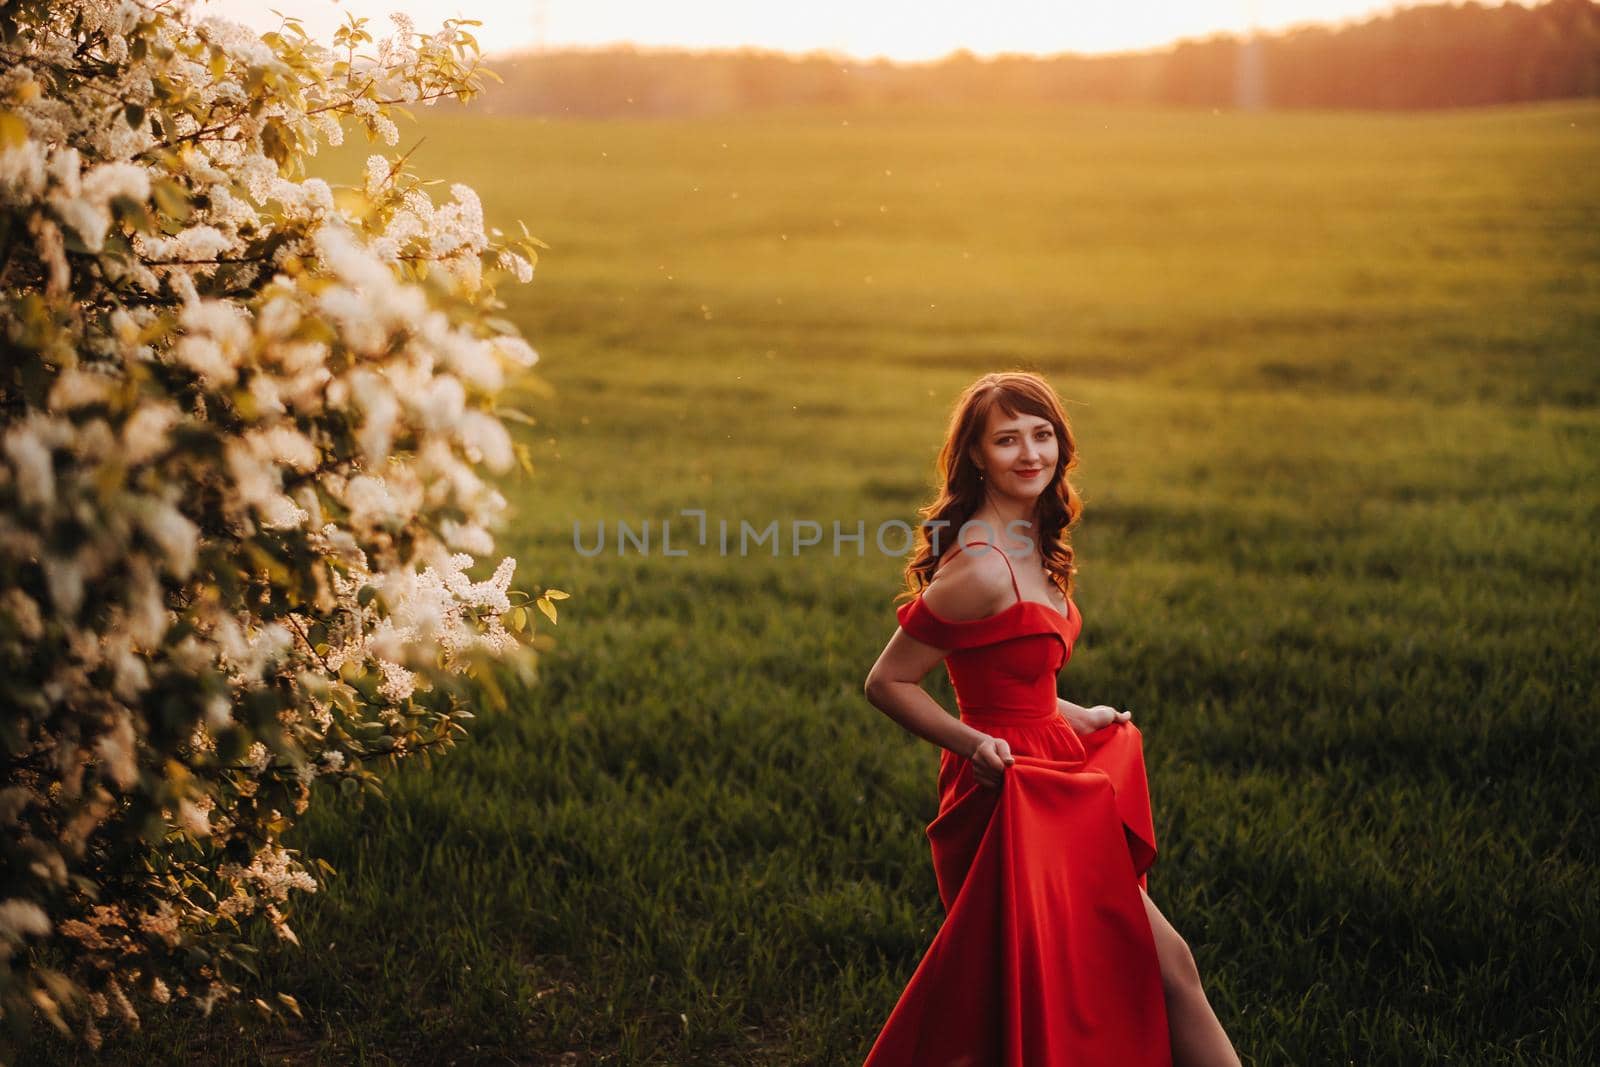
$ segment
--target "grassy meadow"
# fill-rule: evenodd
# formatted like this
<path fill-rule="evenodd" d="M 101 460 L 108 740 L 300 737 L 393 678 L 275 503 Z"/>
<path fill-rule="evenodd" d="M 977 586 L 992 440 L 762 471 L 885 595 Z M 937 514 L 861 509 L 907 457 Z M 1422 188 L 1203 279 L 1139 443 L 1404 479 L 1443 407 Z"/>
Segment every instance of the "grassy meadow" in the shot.
<path fill-rule="evenodd" d="M 392 776 L 389 801 L 353 808 L 324 793 L 291 842 L 339 871 L 294 907 L 302 949 L 261 941 L 264 987 L 299 997 L 307 1019 L 286 1030 L 174 1014 L 107 1043 L 106 1063 L 859 1064 L 942 918 L 923 829 L 934 815 L 937 754 L 865 703 L 861 681 L 891 632 L 902 559 L 879 553 L 870 532 L 925 502 L 950 402 L 976 374 L 1018 367 L 1046 373 L 1067 402 L 1081 454 L 1078 601 L 1087 625 L 1060 687 L 1073 701 L 1131 707 L 1144 734 L 1160 849 L 1149 892 L 1194 950 L 1214 1006 L 1248 1064 L 1580 1064 L 1600 1058 L 1600 534 L 1600 103 L 1406 115 L 1131 110 L 794 112 L 664 121 L 558 121 L 429 111 L 401 135 L 418 171 L 478 188 L 491 225 L 523 221 L 550 246 L 531 285 L 507 290 L 511 314 L 543 357 L 526 397 L 537 474 L 505 482 L 518 516 L 503 537 L 523 587 L 569 590 L 540 679 L 448 756 Z M 739 522 L 781 524 L 781 552 L 736 550 Z M 616 521 L 651 522 L 651 553 L 616 552 Z M 360 173 L 364 144 L 318 162 L 346 181 Z M 791 521 L 820 523 L 824 542 L 795 552 Z M 611 540 L 591 559 L 573 546 L 604 520 Z M 701 547 L 683 509 L 705 509 L 713 536 Z M 832 552 L 832 521 L 869 537 Z M 734 533 L 729 555 L 717 551 L 717 520 Z M 46 1040 L 40 1063 L 75 1058 Z M 942 670 L 929 691 L 954 707 Z"/>

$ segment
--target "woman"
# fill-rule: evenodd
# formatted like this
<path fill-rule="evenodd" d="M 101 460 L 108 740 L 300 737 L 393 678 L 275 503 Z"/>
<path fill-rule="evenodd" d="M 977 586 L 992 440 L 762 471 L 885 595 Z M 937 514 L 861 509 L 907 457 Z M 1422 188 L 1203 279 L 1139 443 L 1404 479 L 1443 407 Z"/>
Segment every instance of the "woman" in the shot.
<path fill-rule="evenodd" d="M 865 680 L 867 700 L 906 729 L 941 746 L 938 815 L 927 829 L 946 919 L 868 1055 L 867 1067 L 1039 1067 L 1239 1065 L 1239 1060 L 1209 1005 L 1188 947 L 1147 895 L 1147 871 L 1157 855 L 1140 736 L 1129 711 L 1081 706 L 1056 696 L 1055 680 L 1084 624 L 1071 596 L 1076 567 L 1067 534 L 1082 506 L 1066 474 L 1077 466 L 1075 443 L 1054 390 L 1037 374 L 988 374 L 969 387 L 956 407 L 939 462 L 945 487 L 924 512 L 918 552 L 906 571 L 914 597 L 896 610 L 900 624 Z M 954 719 L 920 687 L 922 678 L 942 659 L 951 678 L 961 715 Z"/>

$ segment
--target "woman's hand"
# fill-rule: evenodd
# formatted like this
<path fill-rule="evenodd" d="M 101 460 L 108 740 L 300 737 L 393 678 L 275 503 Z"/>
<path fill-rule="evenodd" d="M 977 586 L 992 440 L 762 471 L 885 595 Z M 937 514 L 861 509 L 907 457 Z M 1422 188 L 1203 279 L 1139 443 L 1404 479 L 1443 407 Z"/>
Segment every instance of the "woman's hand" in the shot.
<path fill-rule="evenodd" d="M 1080 734 L 1087 734 L 1119 721 L 1130 721 L 1132 712 L 1119 710 L 1107 705 L 1084 707 L 1062 700 L 1061 705 L 1061 713 L 1075 731 Z"/>
<path fill-rule="evenodd" d="M 990 736 L 983 736 L 974 750 L 968 757 L 972 765 L 974 776 L 979 783 L 988 787 L 995 788 L 1000 786 L 1005 769 L 1014 762 L 1008 742 L 1003 739 Z"/>

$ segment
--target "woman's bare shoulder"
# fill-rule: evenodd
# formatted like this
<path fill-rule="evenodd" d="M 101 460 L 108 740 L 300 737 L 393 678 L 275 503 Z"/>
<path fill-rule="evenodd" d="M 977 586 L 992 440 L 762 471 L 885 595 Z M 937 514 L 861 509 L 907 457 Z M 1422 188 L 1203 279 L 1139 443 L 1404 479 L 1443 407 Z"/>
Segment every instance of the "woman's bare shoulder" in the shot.
<path fill-rule="evenodd" d="M 1003 609 L 1016 599 L 1012 586 L 1011 571 L 998 549 L 976 545 L 946 555 L 939 565 L 933 579 L 922 594 L 925 603 L 938 616 L 951 620 L 969 620 L 985 618 Z"/>

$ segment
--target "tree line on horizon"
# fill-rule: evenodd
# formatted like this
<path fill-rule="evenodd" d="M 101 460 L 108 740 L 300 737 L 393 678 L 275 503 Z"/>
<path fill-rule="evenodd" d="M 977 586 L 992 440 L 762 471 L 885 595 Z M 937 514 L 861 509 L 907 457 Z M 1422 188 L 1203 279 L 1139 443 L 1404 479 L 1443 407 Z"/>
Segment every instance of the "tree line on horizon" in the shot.
<path fill-rule="evenodd" d="M 986 59 L 961 50 L 932 63 L 911 64 L 748 49 L 712 51 L 642 50 L 630 46 L 533 52 L 503 57 L 493 65 L 505 84 L 492 86 L 474 106 L 481 112 L 573 116 L 664 116 L 804 105 L 1117 103 L 1239 108 L 1433 109 L 1600 96 L 1600 4 L 1590 0 L 1551 0 L 1532 8 L 1508 2 L 1496 8 L 1472 1 L 1460 6 L 1441 3 L 1409 7 L 1346 26 L 1310 25 L 1275 34 L 1244 37 L 1222 34 L 1183 41 L 1166 50 L 1099 55 L 1007 55 Z"/>

